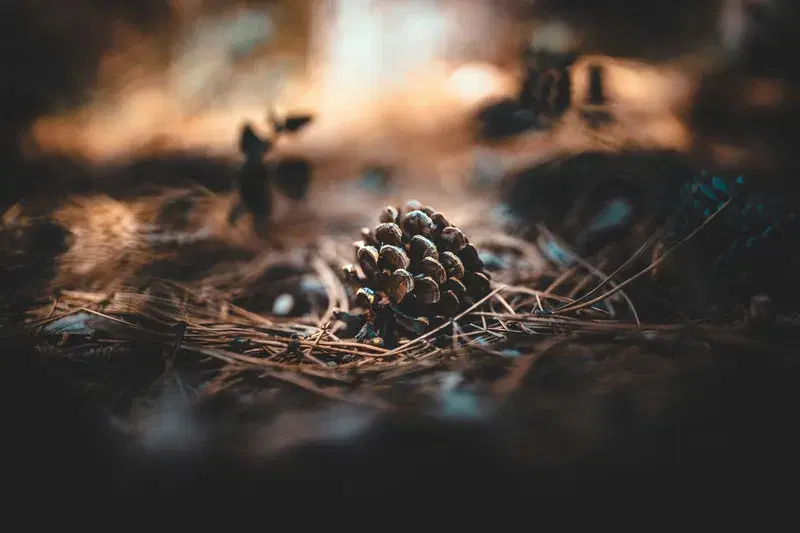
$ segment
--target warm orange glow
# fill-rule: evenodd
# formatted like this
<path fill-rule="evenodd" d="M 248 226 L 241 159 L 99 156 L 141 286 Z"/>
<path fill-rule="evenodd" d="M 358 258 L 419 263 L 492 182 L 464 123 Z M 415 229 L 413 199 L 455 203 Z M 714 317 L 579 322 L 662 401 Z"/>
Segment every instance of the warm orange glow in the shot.
<path fill-rule="evenodd" d="M 507 76 L 491 65 L 481 64 L 469 64 L 459 68 L 451 74 L 447 82 L 449 88 L 463 104 L 473 106 L 484 100 L 509 93 L 512 85 Z"/>
<path fill-rule="evenodd" d="M 304 73 L 305 50 L 283 34 L 306 34 L 301 30 L 286 27 L 275 33 L 272 5 L 258 9 L 245 9 L 234 4 L 228 12 L 203 17 L 204 3 L 179 0 L 180 19 L 167 35 L 143 35 L 130 29 L 121 21 L 115 24 L 115 41 L 98 66 L 97 86 L 86 97 L 86 104 L 81 108 L 43 117 L 34 124 L 30 132 L 31 144 L 43 152 L 75 154 L 97 161 L 130 157 L 161 150 L 188 149 L 205 150 L 217 155 L 234 155 L 239 125 L 245 120 L 264 122 L 268 104 L 287 91 L 295 91 Z"/>
<path fill-rule="evenodd" d="M 483 100 L 514 93 L 519 80 L 496 65 L 517 62 L 512 26 L 496 15 L 489 0 L 462 10 L 463 2 L 398 2 L 396 7 L 365 12 L 354 7 L 390 6 L 392 2 L 339 0 L 338 23 L 314 21 L 310 59 L 304 47 L 282 48 L 279 30 L 274 43 L 265 38 L 264 20 L 247 20 L 247 10 L 239 9 L 211 18 L 197 20 L 203 3 L 183 1 L 182 26 L 166 36 L 144 36 L 120 26 L 116 51 L 107 53 L 99 67 L 98 86 L 84 108 L 39 119 L 29 135 L 41 152 L 74 154 L 95 161 L 131 158 L 175 149 L 200 151 L 210 155 L 238 157 L 236 140 L 242 121 L 251 121 L 262 134 L 270 132 L 266 114 L 271 105 L 280 113 L 297 110 L 317 115 L 311 127 L 279 141 L 275 154 L 303 155 L 326 170 L 318 175 L 352 178 L 366 165 L 401 166 L 424 179 L 436 173 L 454 173 L 444 161 L 468 160 L 474 145 L 472 113 Z M 614 133 L 619 143 L 685 147 L 686 133 L 673 114 L 693 91 L 692 81 L 677 71 L 607 58 L 583 58 L 574 70 L 574 101 L 579 106 L 586 93 L 586 63 L 597 59 L 608 66 L 607 90 L 611 106 L 628 115 Z M 572 127 L 559 129 L 553 138 L 520 141 L 526 159 L 559 145 L 571 149 L 586 147 L 599 141 Z M 251 55 L 234 53 L 261 35 L 265 40 Z M 237 35 L 237 24 L 245 25 Z"/>
<path fill-rule="evenodd" d="M 507 45 L 511 34 L 488 0 L 465 9 L 462 2 L 379 2 L 372 0 L 321 2 L 320 6 L 336 5 L 332 20 L 311 16 L 312 44 L 289 43 L 288 34 L 308 36 L 309 28 L 277 27 L 288 18 L 274 17 L 274 27 L 264 20 L 264 8 L 250 10 L 232 6 L 229 12 L 203 18 L 204 1 L 174 0 L 181 10 L 179 25 L 168 35 L 142 35 L 120 24 L 114 49 L 105 55 L 99 67 L 98 85 L 83 108 L 42 118 L 32 127 L 31 139 L 41 152 L 74 154 L 99 161 L 177 149 L 190 149 L 235 157 L 235 136 L 245 119 L 267 129 L 266 112 L 271 104 L 313 112 L 319 116 L 313 127 L 284 146 L 289 151 L 302 151 L 323 159 L 337 152 L 388 153 L 409 153 L 408 139 L 431 145 L 477 100 L 503 90 L 509 84 L 495 68 L 479 63 L 463 68 L 448 80 L 455 67 L 474 61 L 494 60 Z M 261 43 L 242 55 L 255 40 Z M 316 67 L 307 72 L 306 63 Z M 355 142 L 369 147 L 354 147 Z"/>

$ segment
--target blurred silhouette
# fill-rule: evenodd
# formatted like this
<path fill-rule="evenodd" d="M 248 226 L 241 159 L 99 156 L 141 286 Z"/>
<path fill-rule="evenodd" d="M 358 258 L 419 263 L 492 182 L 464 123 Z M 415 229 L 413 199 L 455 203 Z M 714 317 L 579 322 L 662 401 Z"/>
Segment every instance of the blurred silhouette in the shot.
<path fill-rule="evenodd" d="M 600 65 L 594 64 L 589 66 L 588 72 L 589 82 L 588 96 L 586 102 L 581 109 L 581 116 L 591 129 L 596 129 L 613 122 L 613 118 L 607 107 L 607 99 L 605 94 L 604 81 L 604 68 Z"/>
<path fill-rule="evenodd" d="M 311 180 L 311 165 L 306 159 L 295 157 L 278 157 L 269 161 L 264 160 L 272 150 L 280 135 L 295 133 L 303 129 L 313 121 L 313 116 L 300 114 L 277 118 L 272 110 L 267 117 L 273 128 L 273 139 L 262 139 L 256 134 L 251 124 L 247 123 L 242 127 L 239 144 L 239 150 L 244 156 L 245 160 L 238 174 L 237 186 L 239 197 L 229 216 L 229 223 L 233 225 L 244 214 L 248 212 L 252 215 L 254 231 L 262 237 L 266 236 L 272 212 L 273 194 L 273 185 L 293 201 L 305 200 Z"/>
<path fill-rule="evenodd" d="M 239 146 L 245 160 L 238 174 L 238 189 L 239 197 L 229 216 L 229 222 L 234 225 L 239 218 L 248 211 L 253 217 L 254 230 L 260 235 L 265 235 L 269 224 L 272 206 L 271 190 L 269 186 L 269 171 L 264 162 L 264 157 L 272 146 L 271 142 L 259 138 L 250 124 L 245 124 L 242 129 Z"/>
<path fill-rule="evenodd" d="M 525 49 L 522 56 L 524 72 L 516 98 L 507 98 L 492 102 L 478 110 L 477 120 L 480 125 L 480 137 L 484 140 L 498 140 L 514 136 L 533 129 L 551 126 L 571 107 L 571 67 L 578 57 L 577 53 L 535 49 L 531 47 Z"/>
<path fill-rule="evenodd" d="M 529 48 L 524 52 L 525 76 L 520 89 L 519 100 L 523 108 L 532 110 L 540 118 L 545 117 L 550 120 L 556 120 L 571 106 L 571 91 L 570 68 L 574 63 L 578 56 L 574 53 L 533 49 Z"/>
<path fill-rule="evenodd" d="M 313 121 L 314 117 L 310 114 L 299 114 L 289 115 L 281 119 L 277 117 L 274 111 L 271 111 L 268 116 L 268 119 L 271 124 L 276 135 L 283 133 L 291 133 L 298 132 Z"/>

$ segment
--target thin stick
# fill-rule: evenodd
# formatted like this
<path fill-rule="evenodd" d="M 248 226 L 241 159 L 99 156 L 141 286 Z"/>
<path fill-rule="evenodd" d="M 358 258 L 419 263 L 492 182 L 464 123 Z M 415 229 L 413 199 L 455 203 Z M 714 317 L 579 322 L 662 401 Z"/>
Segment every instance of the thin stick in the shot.
<path fill-rule="evenodd" d="M 331 269 L 321 258 L 317 257 L 312 260 L 312 264 L 320 279 L 326 287 L 326 291 L 328 298 L 328 306 L 325 312 L 318 322 L 320 326 L 330 321 L 334 312 L 337 308 L 343 312 L 349 311 L 349 305 L 347 301 L 346 293 L 338 278 Z"/>
<path fill-rule="evenodd" d="M 319 332 L 316 336 L 316 338 L 309 348 L 304 352 L 304 356 L 315 363 L 325 368 L 328 368 L 327 364 L 318 359 L 312 355 L 312 351 L 317 347 L 320 341 L 324 335 L 327 329 L 330 325 L 330 321 L 328 321 Z"/>
<path fill-rule="evenodd" d="M 500 294 L 496 294 L 495 297 L 505 309 L 509 311 L 510 313 L 515 314 L 514 310 L 505 299 Z"/>

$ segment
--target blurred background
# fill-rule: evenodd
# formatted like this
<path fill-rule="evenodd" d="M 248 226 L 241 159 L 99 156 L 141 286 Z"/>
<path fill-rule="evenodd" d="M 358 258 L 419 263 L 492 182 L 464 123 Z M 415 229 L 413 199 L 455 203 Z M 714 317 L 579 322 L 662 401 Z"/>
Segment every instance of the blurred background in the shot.
<path fill-rule="evenodd" d="M 317 112 L 319 121 L 289 149 L 323 158 L 355 151 L 395 161 L 408 159 L 411 150 L 430 150 L 431 140 L 442 149 L 464 148 L 471 138 L 465 131 L 465 114 L 486 98 L 515 92 L 520 73 L 520 52 L 536 39 L 564 47 L 579 45 L 590 53 L 663 62 L 691 56 L 696 62 L 685 61 L 684 72 L 654 71 L 639 63 L 620 63 L 618 77 L 611 76 L 609 90 L 631 109 L 653 113 L 685 103 L 699 61 L 709 61 L 719 38 L 720 2 L 656 2 L 646 8 L 627 2 L 601 9 L 577 1 L 473 0 L 417 0 L 402 2 L 387 0 L 273 0 L 236 2 L 189 0 L 103 3 L 84 0 L 68 5 L 52 0 L 5 2 L 3 6 L 4 102 L 14 102 L 5 125 L 7 142 L 21 143 L 26 153 L 66 154 L 97 161 L 179 149 L 199 149 L 219 155 L 232 155 L 232 138 L 243 120 L 262 121 L 267 105 Z M 582 76 L 577 75 L 575 93 L 582 93 Z M 440 133 L 451 133 L 448 147 Z"/>
<path fill-rule="evenodd" d="M 156 150 L 201 148 L 223 154 L 232 152 L 230 138 L 243 120 L 262 120 L 268 103 L 289 108 L 321 110 L 322 129 L 374 128 L 377 122 L 395 121 L 394 128 L 428 126 L 461 102 L 504 89 L 502 76 L 491 68 L 511 61 L 522 45 L 522 33 L 503 11 L 490 3 L 352 1 L 348 2 L 297 1 L 221 2 L 182 1 L 176 2 L 114 3 L 114 7 L 85 3 L 65 8 L 59 2 L 7 3 L 4 24 L 12 24 L 4 34 L 14 52 L 5 64 L 11 76 L 6 76 L 25 110 L 18 107 L 19 122 L 29 122 L 32 144 L 42 151 L 72 153 L 98 160 Z M 485 69 L 448 91 L 445 82 L 456 69 L 474 61 Z M 475 31 L 460 31 L 465 24 Z"/>
<path fill-rule="evenodd" d="M 267 106 L 316 113 L 316 125 L 281 148 L 286 153 L 300 153 L 317 161 L 348 160 L 355 169 L 364 162 L 395 165 L 472 150 L 471 112 L 486 99 L 515 93 L 521 77 L 520 55 L 528 45 L 580 49 L 590 59 L 602 58 L 609 68 L 607 90 L 615 106 L 630 114 L 635 125 L 619 135 L 638 136 L 641 143 L 686 147 L 689 141 L 681 123 L 673 119 L 684 111 L 701 75 L 735 57 L 756 37 L 771 36 L 770 51 L 792 49 L 776 37 L 794 33 L 774 29 L 775 19 L 788 21 L 786 2 L 779 2 L 782 16 L 758 23 L 747 12 L 752 4 L 775 4 L 777 0 L 660 0 L 643 4 L 629 0 L 618 0 L 602 7 L 586 0 L 406 0 L 254 0 L 248 1 L 172 0 L 106 3 L 83 0 L 68 5 L 54 0 L 3 2 L 2 11 L 4 124 L 3 144 L 19 155 L 62 155 L 94 162 L 127 159 L 180 150 L 194 150 L 225 157 L 235 156 L 233 140 L 243 120 L 263 123 Z M 583 95 L 587 86 L 581 63 L 574 74 L 573 94 Z M 330 169 L 332 177 L 353 175 L 352 168 Z M 560 144 L 581 144 L 573 134 L 559 140 Z M 431 173 L 431 164 L 412 173 Z M 543 151 L 539 143 L 527 153 Z M 762 53 L 759 64 L 772 61 Z"/>

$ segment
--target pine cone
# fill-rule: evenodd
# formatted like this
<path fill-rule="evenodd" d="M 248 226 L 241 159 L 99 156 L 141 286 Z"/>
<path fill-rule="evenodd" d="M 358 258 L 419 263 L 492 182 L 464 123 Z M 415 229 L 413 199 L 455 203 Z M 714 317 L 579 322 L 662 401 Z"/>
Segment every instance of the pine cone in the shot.
<path fill-rule="evenodd" d="M 359 341 L 388 346 L 394 345 L 401 335 L 420 335 L 435 322 L 440 322 L 456 315 L 490 292 L 490 280 L 476 249 L 459 229 L 451 225 L 442 214 L 415 201 L 408 201 L 402 210 L 389 206 L 382 210 L 375 230 L 362 229 L 362 240 L 355 243 L 357 265 L 346 265 L 343 270 L 346 278 L 359 287 L 356 293 L 356 305 L 364 310 L 364 324 L 357 337 Z"/>

